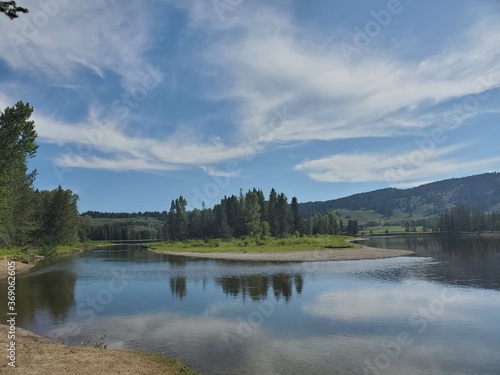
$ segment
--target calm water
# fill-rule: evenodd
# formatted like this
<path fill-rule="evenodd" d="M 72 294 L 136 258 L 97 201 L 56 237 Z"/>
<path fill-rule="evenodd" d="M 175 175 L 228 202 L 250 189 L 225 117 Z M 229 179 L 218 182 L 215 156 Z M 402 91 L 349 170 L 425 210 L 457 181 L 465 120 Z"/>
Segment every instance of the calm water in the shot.
<path fill-rule="evenodd" d="M 246 263 L 193 259 L 157 255 L 132 246 L 111 247 L 41 264 L 27 274 L 17 277 L 18 325 L 67 343 L 78 344 L 83 341 L 98 342 L 103 332 L 108 348 L 122 348 L 158 352 L 178 357 L 204 374 L 496 374 L 500 374 L 500 241 L 471 239 L 450 242 L 445 239 L 426 237 L 371 239 L 368 245 L 414 249 L 419 256 L 377 260 L 312 263 Z M 6 301 L 6 285 L 4 281 L 0 286 L 1 301 Z M 5 316 L 5 304 L 1 303 L 0 312 Z"/>

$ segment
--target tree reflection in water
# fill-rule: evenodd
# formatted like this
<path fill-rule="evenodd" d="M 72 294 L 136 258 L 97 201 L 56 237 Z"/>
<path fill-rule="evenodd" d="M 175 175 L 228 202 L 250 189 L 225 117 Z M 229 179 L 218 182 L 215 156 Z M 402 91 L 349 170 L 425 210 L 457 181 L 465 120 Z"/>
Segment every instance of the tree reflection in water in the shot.
<path fill-rule="evenodd" d="M 292 296 L 294 286 L 297 294 L 302 293 L 303 283 L 302 275 L 298 274 L 293 275 L 282 273 L 271 276 L 267 275 L 233 276 L 224 277 L 216 279 L 216 283 L 221 286 L 224 293 L 228 296 L 238 297 L 240 294 L 244 301 L 248 296 L 254 301 L 259 301 L 267 299 L 270 287 L 272 287 L 272 291 L 276 300 L 279 301 L 282 297 L 288 302 Z"/>

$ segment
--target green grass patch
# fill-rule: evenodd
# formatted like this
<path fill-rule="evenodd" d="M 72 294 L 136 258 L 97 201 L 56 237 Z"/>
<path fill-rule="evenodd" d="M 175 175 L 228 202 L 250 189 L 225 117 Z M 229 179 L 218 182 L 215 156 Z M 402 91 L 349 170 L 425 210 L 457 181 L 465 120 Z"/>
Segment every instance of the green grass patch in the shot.
<path fill-rule="evenodd" d="M 165 251 L 208 253 L 219 252 L 252 253 L 267 252 L 279 252 L 302 251 L 324 249 L 332 249 L 355 248 L 360 246 L 347 241 L 354 238 L 347 236 L 317 235 L 319 236 L 305 236 L 299 237 L 293 236 L 285 238 L 278 238 L 270 237 L 264 238 L 247 236 L 237 239 L 233 239 L 223 240 L 219 239 L 201 240 L 190 240 L 179 242 L 162 242 L 150 243 L 146 246 L 152 250 Z"/>
<path fill-rule="evenodd" d="M 26 253 L 25 252 L 26 248 L 22 247 L 11 247 L 13 248 L 0 249 L 0 259 L 4 257 L 4 256 L 9 258 L 10 259 L 18 261 L 22 261 L 26 257 Z"/>
<path fill-rule="evenodd" d="M 375 235 L 386 234 L 386 231 L 388 231 L 387 234 L 406 234 L 419 233 L 423 233 L 423 227 L 421 226 L 417 226 L 416 228 L 416 232 L 406 232 L 405 227 L 403 226 L 376 226 L 372 227 L 369 227 L 363 230 L 361 234 L 366 235 L 374 234 Z"/>
<path fill-rule="evenodd" d="M 184 364 L 179 360 L 174 358 L 170 358 L 160 354 L 156 353 L 142 353 L 140 354 L 157 363 L 162 367 L 164 367 L 166 373 L 170 374 L 187 375 L 198 375 L 198 372 L 195 371 L 188 366 Z"/>
<path fill-rule="evenodd" d="M 110 242 L 106 241 L 89 241 L 82 243 L 77 243 L 69 245 L 46 246 L 38 247 L 23 246 L 21 247 L 15 247 L 0 249 L 0 258 L 7 257 L 15 261 L 32 260 L 33 256 L 38 255 L 48 257 L 56 255 L 65 255 L 83 251 L 89 247 L 114 245 Z"/>

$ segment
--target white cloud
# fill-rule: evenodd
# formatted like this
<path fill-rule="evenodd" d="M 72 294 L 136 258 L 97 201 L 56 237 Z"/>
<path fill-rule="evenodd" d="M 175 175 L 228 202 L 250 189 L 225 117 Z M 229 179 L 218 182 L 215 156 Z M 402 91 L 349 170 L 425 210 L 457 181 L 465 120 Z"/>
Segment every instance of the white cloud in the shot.
<path fill-rule="evenodd" d="M 368 288 L 364 289 L 326 292 L 317 296 L 313 302 L 304 306 L 304 311 L 312 315 L 345 320 L 370 320 L 379 318 L 390 319 L 405 316 L 409 317 L 419 312 L 420 307 L 425 309 L 439 301 L 444 304 L 443 314 L 435 314 L 435 320 L 444 321 L 451 320 L 466 321 L 470 320 L 470 316 L 474 314 L 474 306 L 480 305 L 494 308 L 499 305 L 498 301 L 493 301 L 487 298 L 473 302 L 472 296 L 457 289 L 447 288 L 442 285 L 425 282 L 412 282 L 403 288 L 391 286 L 376 290 Z"/>
<path fill-rule="evenodd" d="M 312 179 L 323 182 L 381 182 L 385 181 L 389 183 L 400 182 L 409 183 L 413 180 L 422 180 L 448 173 L 473 171 L 479 169 L 489 168 L 500 164 L 500 157 L 493 157 L 473 160 L 449 156 L 464 147 L 463 146 L 436 147 L 424 150 L 417 148 L 411 151 L 397 154 L 381 153 L 338 154 L 314 160 L 307 160 L 296 165 L 295 170 L 306 172 Z"/>
<path fill-rule="evenodd" d="M 210 43 L 199 48 L 200 62 L 191 62 L 222 72 L 215 87 L 210 87 L 212 101 L 226 99 L 235 103 L 233 117 L 238 136 L 230 142 L 212 142 L 195 136 L 194 126 L 179 122 L 178 127 L 183 128 L 188 136 L 173 134 L 166 136 L 131 134 L 131 126 L 125 122 L 118 122 L 90 109 L 88 118 L 78 123 L 70 123 L 41 114 L 35 116 L 38 131 L 42 142 L 70 145 L 71 153 L 66 146 L 56 161 L 64 166 L 121 170 L 170 170 L 197 166 L 213 176 L 226 176 L 228 172 L 217 170 L 213 164 L 252 156 L 274 143 L 287 144 L 291 142 L 369 137 L 389 137 L 405 134 L 414 134 L 444 121 L 448 102 L 498 87 L 500 83 L 500 50 L 496 47 L 500 41 L 500 28 L 493 16 L 483 16 L 461 34 L 450 37 L 449 47 L 434 55 L 424 55 L 411 61 L 394 54 L 390 49 L 361 54 L 354 63 L 348 63 L 341 52 L 338 43 L 298 27 L 290 12 L 267 5 L 256 6 L 247 2 L 237 5 L 222 20 L 212 2 L 184 2 L 173 0 L 166 2 L 186 10 L 190 29 L 210 32 Z M 155 16 L 145 3 L 91 2 L 69 2 L 51 13 L 34 4 L 28 13 L 15 22 L 0 23 L 0 31 L 7 36 L 0 41 L 3 60 L 16 71 L 27 71 L 48 76 L 56 83 L 71 85 L 83 68 L 106 80 L 110 71 L 119 75 L 125 88 L 129 89 L 142 80 L 147 66 L 146 53 L 152 44 L 151 25 Z M 296 170 L 306 171 L 312 178 L 321 181 L 382 181 L 386 172 L 403 167 L 398 160 L 412 154 L 391 155 L 380 153 L 354 155 L 347 153 L 297 164 Z M 467 161 L 441 158 L 451 149 L 447 148 L 426 157 L 425 163 L 405 172 L 412 179 L 427 179 L 443 171 L 478 168 L 496 163 L 496 158 Z M 479 108 L 462 115 L 461 122 L 491 110 L 481 98 Z M 283 107 L 294 115 L 283 119 L 275 114 Z M 47 14 L 47 25 L 42 25 L 41 14 Z M 107 124 L 105 132 L 98 130 L 103 122 Z M 393 181 L 407 181 L 407 177 Z"/>
<path fill-rule="evenodd" d="M 221 141 L 215 142 L 199 142 L 195 139 L 179 139 L 175 134 L 161 138 L 145 137 L 141 135 L 131 135 L 126 133 L 126 126 L 111 117 L 104 117 L 91 110 L 86 121 L 74 124 L 65 123 L 40 114 L 34 115 L 35 125 L 39 137 L 43 142 L 61 145 L 61 152 L 55 161 L 60 166 L 79 168 L 123 170 L 171 170 L 184 169 L 194 166 L 199 166 L 210 175 L 227 176 L 233 177 L 237 171 L 223 172 L 205 164 L 222 162 L 227 160 L 247 157 L 255 154 L 255 148 L 249 144 L 238 145 L 233 147 L 225 145 Z M 97 156 L 96 153 L 104 154 L 104 157 Z"/>
<path fill-rule="evenodd" d="M 0 41 L 0 50 L 4 51 L 1 58 L 15 70 L 46 74 L 54 82 L 71 80 L 79 70 L 86 69 L 104 79 L 108 70 L 120 75 L 126 88 L 130 88 L 140 82 L 145 63 L 144 54 L 150 46 L 150 42 L 148 32 L 152 15 L 145 3 L 134 2 L 128 3 L 113 1 L 104 2 L 90 1 L 81 2 L 77 1 L 62 2 L 55 0 L 46 2 L 35 2 L 29 5 L 30 13 L 21 16 L 14 22 L 0 22 L 0 32 L 4 36 Z"/>
<path fill-rule="evenodd" d="M 211 176 L 220 177 L 225 177 L 230 178 L 237 177 L 239 174 L 240 170 L 230 171 L 226 171 L 220 170 L 214 167 L 208 166 L 200 166 L 201 169 L 209 175 Z"/>
<path fill-rule="evenodd" d="M 347 63 L 335 44 L 326 44 L 323 39 L 318 40 L 294 26 L 293 21 L 285 16 L 271 12 L 260 17 L 249 17 L 238 26 L 245 31 L 237 33 L 238 38 L 225 39 L 208 52 L 207 62 L 219 64 L 229 76 L 226 94 L 228 98 L 238 98 L 242 104 L 244 115 L 240 128 L 244 138 L 254 137 L 265 128 L 272 115 L 272 110 L 278 107 L 286 107 L 297 116 L 274 134 L 274 141 L 311 140 L 329 140 L 346 138 L 391 136 L 412 133 L 423 127 L 434 126 L 443 119 L 444 113 L 433 114 L 435 104 L 444 102 L 499 86 L 500 51 L 494 47 L 500 40 L 498 26 L 484 19 L 478 20 L 477 25 L 452 40 L 453 48 L 436 55 L 424 56 L 418 61 L 409 61 L 382 49 L 376 56 L 369 54 L 360 56 L 355 63 Z M 279 27 L 269 27 L 278 21 Z M 479 113 L 487 108 L 481 108 L 474 112 Z M 485 23 L 491 30 L 485 32 Z M 412 121 L 417 116 L 420 122 Z"/>

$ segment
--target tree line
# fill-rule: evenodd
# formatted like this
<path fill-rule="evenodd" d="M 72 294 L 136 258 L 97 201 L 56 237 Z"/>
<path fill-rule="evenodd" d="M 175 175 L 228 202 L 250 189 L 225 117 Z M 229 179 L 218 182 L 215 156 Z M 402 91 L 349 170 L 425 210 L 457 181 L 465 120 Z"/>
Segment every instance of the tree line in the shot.
<path fill-rule="evenodd" d="M 38 148 L 34 123 L 30 118 L 34 109 L 31 106 L 20 101 L 15 106 L 6 108 L 0 115 L 0 248 L 29 245 L 42 246 L 65 244 L 71 244 L 78 240 L 79 218 L 77 206 L 78 196 L 68 189 L 64 189 L 60 186 L 56 189 L 50 191 L 46 190 L 40 191 L 32 188 L 37 174 L 36 170 L 28 171 L 27 161 L 35 156 Z"/>
<path fill-rule="evenodd" d="M 190 239 L 211 238 L 238 238 L 246 236 L 258 236 L 262 238 L 269 236 L 281 238 L 291 235 L 340 234 L 356 235 L 358 230 L 358 223 L 354 220 L 349 220 L 346 227 L 333 210 L 323 215 L 317 214 L 307 218 L 302 217 L 296 197 L 292 197 L 290 204 L 284 192 L 278 193 L 273 187 L 267 198 L 261 189 L 254 188 L 244 193 L 241 189 L 239 195 L 224 196 L 212 209 L 205 208 L 186 211 L 187 202 L 183 195 L 172 201 L 161 237 L 166 240 L 179 241 Z"/>
<path fill-rule="evenodd" d="M 344 234 L 357 235 L 359 222 L 349 219 L 346 224 L 332 211 L 325 214 L 318 214 L 305 218 L 301 213 L 297 198 L 293 197 L 290 203 L 284 193 L 279 193 L 273 188 L 267 198 L 262 190 L 254 188 L 248 192 L 237 195 L 226 196 L 211 209 L 204 206 L 200 209 L 187 210 L 187 200 L 182 196 L 172 200 L 169 211 L 153 211 L 133 213 L 108 213 L 93 211 L 88 211 L 82 215 L 82 225 L 80 237 L 92 240 L 130 240 L 153 239 L 179 241 L 194 239 L 219 238 L 223 239 L 240 238 L 245 236 L 274 237 L 286 237 L 293 234 L 300 235 L 330 234 L 335 235 Z"/>
<path fill-rule="evenodd" d="M 458 234 L 464 232 L 500 231 L 500 212 L 485 213 L 480 207 L 472 207 L 468 205 L 459 205 L 450 209 L 446 209 L 440 216 L 438 222 L 438 227 L 440 231 L 452 234 Z"/>

